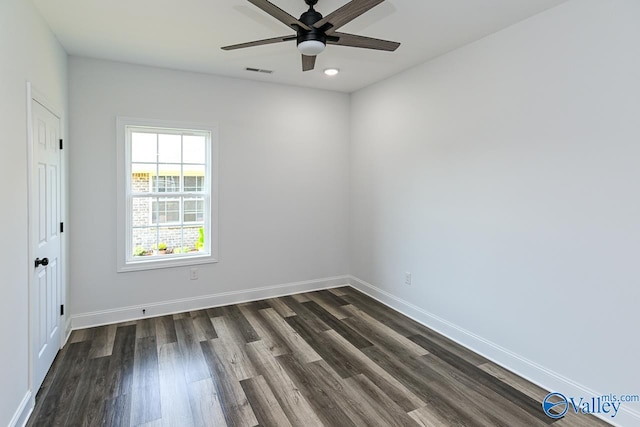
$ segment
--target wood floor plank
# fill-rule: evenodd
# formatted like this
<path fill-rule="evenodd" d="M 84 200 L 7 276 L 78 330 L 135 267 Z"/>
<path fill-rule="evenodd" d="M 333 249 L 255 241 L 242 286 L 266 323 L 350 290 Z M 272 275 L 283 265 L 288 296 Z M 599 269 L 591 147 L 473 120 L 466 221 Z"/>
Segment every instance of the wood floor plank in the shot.
<path fill-rule="evenodd" d="M 113 347 L 117 328 L 117 325 L 106 325 L 108 326 L 103 326 L 97 329 L 92 339 L 92 346 L 90 351 L 89 358 L 98 358 L 111 355 L 113 351 Z"/>
<path fill-rule="evenodd" d="M 206 310 L 199 310 L 190 312 L 194 328 L 195 333 L 195 337 L 198 342 L 218 338 L 216 331 Z"/>
<path fill-rule="evenodd" d="M 110 386 L 108 392 L 107 397 L 113 399 L 121 395 L 128 394 L 131 389 L 133 377 L 133 371 L 135 348 L 135 335 L 136 327 L 135 324 L 126 326 L 118 326 L 114 343 L 112 354 L 110 361 L 107 382 Z M 122 400 L 114 403 L 122 404 Z"/>
<path fill-rule="evenodd" d="M 284 318 L 294 316 L 297 314 L 286 304 L 285 304 L 281 298 L 272 298 L 266 300 L 267 305 L 274 309 L 280 316 Z"/>
<path fill-rule="evenodd" d="M 424 406 L 408 413 L 408 414 L 419 426 L 424 427 L 440 427 L 446 425 L 446 420 L 442 418 L 435 412 L 430 410 L 428 406 Z"/>
<path fill-rule="evenodd" d="M 174 321 L 187 318 L 190 318 L 190 313 L 188 312 L 183 312 L 181 313 L 176 313 L 172 315 L 172 317 Z"/>
<path fill-rule="evenodd" d="M 373 408 L 377 419 L 383 420 L 384 424 L 388 426 L 396 426 L 400 427 L 417 425 L 413 419 L 398 405 L 370 380 L 365 376 L 361 374 L 344 380 L 349 387 L 352 396 L 358 396 L 367 402 L 369 407 Z"/>
<path fill-rule="evenodd" d="M 158 354 L 160 397 L 162 420 L 163 425 L 168 425 L 189 427 L 194 425 L 185 372 L 185 363 L 178 343 L 171 343 L 160 346 Z"/>
<path fill-rule="evenodd" d="M 576 414 L 571 411 L 569 411 L 566 416 L 559 420 L 554 423 L 552 427 L 609 427 L 609 424 L 593 416 L 586 416 L 582 414 Z"/>
<path fill-rule="evenodd" d="M 188 383 L 199 381 L 210 377 L 209 369 L 207 367 L 201 350 L 200 343 L 197 339 L 195 329 L 193 323 L 191 316 L 174 320 L 178 342 L 182 357 L 186 379 Z"/>
<path fill-rule="evenodd" d="M 156 333 L 156 328 L 155 324 L 156 320 L 155 318 L 144 318 L 146 319 L 141 319 L 137 321 L 136 326 L 136 339 L 147 337 L 155 337 Z"/>
<path fill-rule="evenodd" d="M 349 317 L 349 314 L 342 310 L 342 306 L 350 304 L 349 303 L 340 299 L 341 304 L 335 300 L 339 297 L 334 295 L 327 291 L 316 291 L 307 293 L 306 296 L 329 313 L 334 317 L 338 319 L 343 319 Z M 333 298 L 329 297 L 333 295 Z"/>
<path fill-rule="evenodd" d="M 291 424 L 285 414 L 266 381 L 261 374 L 255 377 L 241 381 L 242 386 L 258 421 L 260 426 L 272 426 L 291 427 Z"/>
<path fill-rule="evenodd" d="M 419 345 L 408 339 L 391 328 L 381 323 L 356 307 L 350 305 L 343 308 L 353 316 L 342 321 L 362 335 L 366 336 L 370 342 L 375 343 L 394 352 L 410 354 L 414 356 L 421 356 L 429 353 L 428 351 Z"/>
<path fill-rule="evenodd" d="M 290 422 L 295 426 L 322 426 L 322 423 L 308 402 L 283 368 L 271 354 L 265 346 L 263 342 L 259 341 L 247 344 L 247 352 L 258 372 L 264 377 Z"/>
<path fill-rule="evenodd" d="M 275 330 L 264 319 L 259 313 L 259 305 L 251 303 L 252 304 L 244 304 L 238 307 L 242 313 L 251 325 L 261 339 L 265 346 L 273 356 L 278 356 L 287 353 L 289 350 L 285 343 L 281 340 Z"/>
<path fill-rule="evenodd" d="M 305 303 L 301 303 L 292 297 L 290 296 L 288 297 L 283 297 L 282 299 L 289 308 L 296 313 L 296 315 L 301 317 L 305 324 L 309 325 L 314 331 L 319 332 L 325 331 L 332 328 L 320 319 L 319 319 L 317 315 L 310 311 L 308 307 L 305 306 Z M 312 301 L 308 300 L 307 303 Z"/>
<path fill-rule="evenodd" d="M 499 380 L 511 386 L 532 398 L 538 401 L 542 402 L 549 392 L 535 385 L 491 362 L 487 362 L 478 366 L 479 368 L 495 377 Z"/>
<path fill-rule="evenodd" d="M 239 380 L 235 375 L 235 370 L 227 360 L 223 358 L 217 353 L 213 344 L 213 340 L 200 342 L 205 359 L 210 370 L 214 385 L 228 426 L 254 426 L 258 424 L 257 420 Z"/>
<path fill-rule="evenodd" d="M 223 410 L 214 385 L 211 379 L 202 380 L 187 385 L 188 388 L 194 427 L 207 427 L 211 426 L 222 427 L 227 427 Z"/>
<path fill-rule="evenodd" d="M 243 340 L 241 334 L 226 317 L 218 317 L 210 320 L 213 324 L 218 332 L 218 338 L 214 339 L 208 341 L 220 359 L 224 360 L 225 364 L 233 371 L 235 378 L 239 381 L 257 376 L 256 372 L 250 360 L 245 351 Z"/>
<path fill-rule="evenodd" d="M 324 425 L 329 426 L 333 426 L 350 427 L 355 425 L 334 399 L 333 392 L 322 387 L 322 382 L 315 378 L 315 372 L 311 371 L 290 355 L 288 354 L 277 358 L 279 364 L 284 368 L 288 375 L 312 407 Z"/>
<path fill-rule="evenodd" d="M 378 301 L 352 288 L 346 289 L 347 295 L 341 296 L 342 299 L 350 303 L 373 318 L 377 319 L 381 323 L 396 331 L 399 335 L 408 336 L 416 334 L 423 330 L 423 326 L 405 316 L 399 316 L 394 310 Z"/>
<path fill-rule="evenodd" d="M 410 337 L 412 340 L 429 351 L 433 356 L 446 363 L 473 379 L 473 382 L 483 386 L 491 390 L 504 398 L 509 402 L 514 402 L 521 409 L 533 417 L 549 425 L 550 418 L 540 411 L 541 403 L 523 393 L 519 390 L 489 374 L 468 361 L 441 347 L 435 343 L 420 335 Z"/>
<path fill-rule="evenodd" d="M 250 306 L 252 310 L 259 310 L 263 309 L 272 308 L 271 305 L 268 304 L 266 300 L 259 300 L 255 301 L 246 302 L 242 303 L 236 305 L 240 308 Z"/>
<path fill-rule="evenodd" d="M 331 292 L 330 290 L 322 290 L 316 292 L 324 297 L 326 300 L 331 302 L 334 305 L 339 306 L 343 306 L 351 304 L 336 294 Z"/>
<path fill-rule="evenodd" d="M 327 290 L 337 296 L 341 297 L 347 295 L 348 295 L 347 289 L 348 291 L 349 287 L 348 286 L 344 286 L 342 287 L 334 288 Z"/>
<path fill-rule="evenodd" d="M 378 365 L 334 331 L 328 331 L 323 334 L 329 343 L 327 346 L 331 349 L 333 353 L 340 354 L 343 359 L 348 361 L 358 373 L 364 374 L 370 380 L 406 412 L 412 411 L 425 405 L 425 402 L 394 377 Z"/>
<path fill-rule="evenodd" d="M 299 293 L 301 294 L 295 294 L 291 295 L 291 297 L 300 303 L 311 301 L 304 293 Z"/>
<path fill-rule="evenodd" d="M 169 315 L 156 318 L 155 327 L 156 325 L 156 340 L 158 348 L 164 344 L 175 343 L 177 342 L 177 338 L 173 316 Z"/>
<path fill-rule="evenodd" d="M 146 336 L 142 338 L 136 339 L 136 344 L 134 362 L 131 407 L 131 421 L 132 425 L 144 424 L 162 417 L 161 407 L 158 356 L 156 339 L 155 334 L 152 336 Z M 147 326 L 155 332 L 155 322 Z"/>
<path fill-rule="evenodd" d="M 102 425 L 104 417 L 105 409 L 104 400 L 107 392 L 108 386 L 106 382 L 110 360 L 108 356 L 99 358 L 91 359 L 90 363 L 90 370 L 95 370 L 96 374 L 93 378 L 90 386 L 89 397 L 85 414 L 81 425 L 93 427 Z"/>
<path fill-rule="evenodd" d="M 131 394 L 122 394 L 105 402 L 105 409 L 102 421 L 100 425 L 114 427 L 128 427 L 130 424 Z"/>
<path fill-rule="evenodd" d="M 73 330 L 67 342 L 70 344 L 91 340 L 93 338 L 93 334 L 96 328 L 86 328 L 88 329 Z"/>
<path fill-rule="evenodd" d="M 321 357 L 325 361 L 343 378 L 349 377 L 361 373 L 357 366 L 352 363 L 350 359 L 346 357 L 333 346 L 331 342 L 326 339 L 324 334 L 316 332 L 309 324 L 307 324 L 301 316 L 286 318 L 287 322 Z"/>
<path fill-rule="evenodd" d="M 420 335 L 437 344 L 441 347 L 474 365 L 478 366 L 489 362 L 487 359 L 453 341 L 434 331 L 428 328 L 424 327 L 418 335 Z"/>
<path fill-rule="evenodd" d="M 158 420 L 150 421 L 150 422 L 136 426 L 139 427 L 170 427 L 167 425 L 163 424 L 162 419 L 160 419 Z"/>
<path fill-rule="evenodd" d="M 313 377 L 318 385 L 324 390 L 332 395 L 336 403 L 346 415 L 349 420 L 356 426 L 370 427 L 371 426 L 387 427 L 389 426 L 398 427 L 401 425 L 392 421 L 389 425 L 389 419 L 381 419 L 379 413 L 374 405 L 364 396 L 359 394 L 354 390 L 327 365 L 325 361 L 318 361 L 307 365 L 306 369 L 312 372 Z"/>
<path fill-rule="evenodd" d="M 211 318 L 224 316 L 225 315 L 224 313 L 223 306 L 218 307 L 208 308 L 206 311 L 208 316 Z"/>
<path fill-rule="evenodd" d="M 53 363 L 51 367 L 45 376 L 41 388 L 49 388 L 52 384 L 56 377 L 59 372 L 59 367 L 64 364 L 64 362 L 66 359 L 66 353 L 70 346 L 66 344 L 58 353 L 54 359 Z M 66 343 L 70 345 L 70 342 Z M 40 391 L 37 392 L 40 394 Z"/>
<path fill-rule="evenodd" d="M 235 324 L 235 326 L 240 332 L 244 338 L 246 343 L 252 342 L 260 340 L 260 337 L 255 330 L 251 324 L 246 318 L 238 306 L 227 306 L 223 308 L 223 310 L 226 317 Z"/>
<path fill-rule="evenodd" d="M 437 381 L 437 377 L 434 373 L 427 371 L 423 372 L 411 370 L 401 362 L 385 353 L 375 346 L 361 350 L 375 363 L 399 381 L 428 406 L 437 412 L 438 417 L 445 420 L 445 425 L 478 426 L 491 425 L 490 420 L 483 420 L 478 416 L 465 408 L 459 406 L 455 398 L 449 395 Z"/>
<path fill-rule="evenodd" d="M 260 310 L 260 313 L 263 317 L 277 333 L 280 338 L 287 346 L 295 357 L 303 363 L 308 363 L 322 359 L 315 350 L 293 329 L 289 325 L 275 310 L 270 308 L 268 309 Z"/>
<path fill-rule="evenodd" d="M 456 397 L 459 406 L 463 406 L 469 413 L 473 413 L 478 419 L 483 419 L 491 425 L 509 427 L 543 427 L 552 423 L 552 420 L 539 410 L 534 414 L 529 413 L 517 404 L 480 383 L 463 371 L 454 366 L 448 364 L 434 355 L 430 354 L 424 357 L 424 366 L 432 370 L 439 378 L 431 384 L 434 392 L 446 393 Z"/>
<path fill-rule="evenodd" d="M 372 343 L 346 324 L 335 317 L 328 311 L 325 310 L 324 306 L 319 305 L 315 300 L 302 304 L 332 329 L 338 333 L 357 348 L 364 348 L 373 345 Z"/>
<path fill-rule="evenodd" d="M 68 411 L 65 423 L 67 425 L 83 425 L 85 419 L 94 408 L 89 405 L 91 398 L 91 392 L 96 383 L 101 375 L 104 375 L 105 369 L 108 364 L 107 358 L 100 358 L 87 361 L 87 369 L 83 369 L 79 377 L 77 387 L 70 405 Z"/>

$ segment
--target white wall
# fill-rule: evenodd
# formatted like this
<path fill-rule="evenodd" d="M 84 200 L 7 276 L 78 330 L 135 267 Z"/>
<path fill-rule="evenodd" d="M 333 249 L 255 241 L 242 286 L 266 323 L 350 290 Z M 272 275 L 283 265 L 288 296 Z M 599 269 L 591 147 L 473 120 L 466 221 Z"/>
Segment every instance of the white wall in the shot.
<path fill-rule="evenodd" d="M 346 94 L 284 86 L 88 59 L 70 58 L 70 136 L 74 143 L 70 156 L 70 185 L 71 309 L 74 315 L 281 284 L 347 275 L 348 177 L 349 99 Z M 199 280 L 189 280 L 189 267 L 137 272 L 116 273 L 116 147 L 115 119 L 118 115 L 134 117 L 219 124 L 219 224 L 220 228 L 219 263 L 199 266 Z"/>
<path fill-rule="evenodd" d="M 640 384 L 638 327 L 640 323 L 640 261 L 640 48 L 640 2 L 633 0 L 574 0 L 354 94 L 351 109 L 351 192 L 350 234 L 351 274 L 427 312 L 599 393 L 636 393 Z M 413 285 L 404 285 L 404 271 L 413 273 Z M 627 405 L 639 412 L 640 405 Z"/>
<path fill-rule="evenodd" d="M 0 237 L 3 243 L 0 247 L 0 270 L 2 275 L 0 301 L 0 425 L 9 425 L 29 390 L 28 339 L 28 276 L 31 264 L 28 258 L 27 209 L 27 121 L 26 81 L 31 81 L 34 87 L 46 96 L 49 101 L 66 110 L 67 101 L 66 54 L 28 0 L 3 0 L 0 4 L 0 120 L 2 131 L 0 142 L 0 169 L 3 175 L 2 204 L 0 211 Z"/>

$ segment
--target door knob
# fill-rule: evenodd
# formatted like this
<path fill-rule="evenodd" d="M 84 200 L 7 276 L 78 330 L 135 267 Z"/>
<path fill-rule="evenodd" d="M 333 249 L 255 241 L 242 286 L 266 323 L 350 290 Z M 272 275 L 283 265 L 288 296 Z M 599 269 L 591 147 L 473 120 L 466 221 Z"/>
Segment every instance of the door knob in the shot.
<path fill-rule="evenodd" d="M 49 263 L 48 257 L 47 259 L 46 257 L 41 260 L 38 257 L 35 261 L 35 266 L 36 268 L 40 266 L 40 265 L 45 266 L 47 266 Z"/>

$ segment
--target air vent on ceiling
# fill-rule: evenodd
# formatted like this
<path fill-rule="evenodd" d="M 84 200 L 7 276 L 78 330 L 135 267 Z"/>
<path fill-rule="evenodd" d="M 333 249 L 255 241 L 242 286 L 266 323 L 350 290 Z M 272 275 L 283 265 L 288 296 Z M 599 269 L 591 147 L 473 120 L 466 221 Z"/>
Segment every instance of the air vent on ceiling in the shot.
<path fill-rule="evenodd" d="M 256 68 L 246 67 L 245 70 L 248 71 L 262 73 L 269 74 L 273 73 L 273 70 L 260 69 Z"/>

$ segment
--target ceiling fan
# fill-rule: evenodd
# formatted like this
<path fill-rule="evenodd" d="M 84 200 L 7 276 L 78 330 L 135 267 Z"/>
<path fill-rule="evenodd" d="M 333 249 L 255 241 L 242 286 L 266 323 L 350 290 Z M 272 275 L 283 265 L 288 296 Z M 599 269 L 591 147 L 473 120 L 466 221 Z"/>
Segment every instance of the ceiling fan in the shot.
<path fill-rule="evenodd" d="M 388 51 L 394 51 L 399 47 L 400 43 L 351 34 L 338 32 L 338 29 L 351 21 L 384 1 L 385 0 L 353 0 L 324 17 L 313 8 L 319 0 L 304 0 L 310 8 L 300 16 L 300 20 L 294 17 L 267 0 L 248 0 L 248 1 L 296 31 L 296 35 L 283 36 L 222 47 L 223 50 L 230 50 L 296 40 L 298 49 L 302 55 L 302 71 L 309 71 L 314 69 L 317 55 L 323 51 L 327 44 Z"/>

